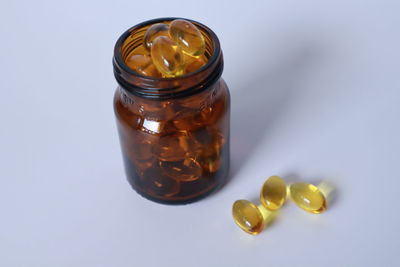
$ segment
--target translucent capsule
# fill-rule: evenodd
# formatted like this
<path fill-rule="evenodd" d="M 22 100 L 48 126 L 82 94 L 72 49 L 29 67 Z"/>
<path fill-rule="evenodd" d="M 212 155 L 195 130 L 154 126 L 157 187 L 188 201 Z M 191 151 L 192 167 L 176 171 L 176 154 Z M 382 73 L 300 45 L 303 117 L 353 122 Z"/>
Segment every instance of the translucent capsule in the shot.
<path fill-rule="evenodd" d="M 173 162 L 178 161 L 182 161 L 193 153 L 192 150 L 195 145 L 193 142 L 195 141 L 186 134 L 182 132 L 179 132 L 174 134 L 163 136 L 159 139 L 158 143 L 154 145 L 153 149 L 153 153 L 162 161 L 171 161 Z"/>
<path fill-rule="evenodd" d="M 205 56 L 203 55 L 199 57 L 198 58 L 186 55 L 185 58 L 185 71 L 184 69 L 185 74 L 191 73 L 199 69 L 206 64 L 207 60 Z"/>
<path fill-rule="evenodd" d="M 225 115 L 226 111 L 226 102 L 223 100 L 218 100 L 210 107 L 208 107 L 202 110 L 201 113 L 203 117 L 207 119 L 207 124 L 211 125 L 215 125 L 219 121 L 223 120 L 223 116 Z"/>
<path fill-rule="evenodd" d="M 260 195 L 260 201 L 265 208 L 272 211 L 277 210 L 283 205 L 286 199 L 286 184 L 284 180 L 278 176 L 270 176 L 265 182 L 262 187 Z"/>
<path fill-rule="evenodd" d="M 186 182 L 193 181 L 199 178 L 202 174 L 202 169 L 200 165 L 195 159 L 191 158 L 187 158 L 183 160 L 175 162 L 160 161 L 160 166 L 163 171 L 164 174 L 180 181 Z"/>
<path fill-rule="evenodd" d="M 157 36 L 153 41 L 151 48 L 151 57 L 156 68 L 166 77 L 173 77 L 178 76 L 183 74 L 184 66 L 184 60 L 182 50 L 175 42 L 168 38 L 164 36 Z"/>
<path fill-rule="evenodd" d="M 134 158 L 133 158 L 132 162 L 137 173 L 137 174 L 142 175 L 143 175 L 146 170 L 152 167 L 156 164 L 157 164 L 157 160 L 156 158 L 152 158 L 148 160 L 144 161 L 142 160 L 138 160 Z"/>
<path fill-rule="evenodd" d="M 317 187 L 311 184 L 303 183 L 296 183 L 289 186 L 290 195 L 291 199 L 302 209 L 311 213 L 320 213 L 326 210 L 327 205 L 325 197 Z"/>
<path fill-rule="evenodd" d="M 129 130 L 125 132 L 120 132 L 123 141 L 122 145 L 123 153 L 126 158 L 125 160 L 129 160 L 132 167 L 136 170 L 137 174 L 141 174 L 145 169 L 147 169 L 153 165 L 156 159 L 152 152 L 152 148 L 154 144 L 153 141 L 148 138 L 143 138 L 143 132 Z"/>
<path fill-rule="evenodd" d="M 178 129 L 183 130 L 195 131 L 208 125 L 215 125 L 219 121 L 221 121 L 221 119 L 224 114 L 224 110 L 226 107 L 219 101 L 211 107 L 205 107 L 200 111 L 186 110 L 184 109 L 177 113 L 177 116 L 173 122 L 174 126 Z"/>
<path fill-rule="evenodd" d="M 148 160 L 153 156 L 152 152 L 152 148 L 154 145 L 151 141 L 147 140 L 143 140 L 142 142 L 136 142 L 132 148 L 134 155 L 134 157 L 138 160 L 144 161 Z"/>
<path fill-rule="evenodd" d="M 151 50 L 152 43 L 156 37 L 160 36 L 164 36 L 169 38 L 169 32 L 168 34 L 169 29 L 168 25 L 163 23 L 158 23 L 154 24 L 148 28 L 144 36 L 143 42 L 143 46 L 149 51 Z"/>
<path fill-rule="evenodd" d="M 145 117 L 150 118 L 152 119 L 150 120 L 166 121 L 171 119 L 175 117 L 176 116 L 175 105 L 173 102 L 169 101 L 156 101 L 152 99 L 143 99 L 140 103 L 136 102 L 137 107 L 138 105 L 138 112 Z"/>
<path fill-rule="evenodd" d="M 203 54 L 205 50 L 205 44 L 203 36 L 196 26 L 190 22 L 182 19 L 178 19 L 171 22 L 169 29 L 169 33 L 171 37 L 182 49 L 186 54 L 193 56 L 199 56 Z"/>
<path fill-rule="evenodd" d="M 142 75 L 146 76 L 155 77 L 161 77 L 161 75 L 156 68 L 152 61 L 150 57 L 146 55 L 131 55 L 126 61 L 126 65 L 127 63 L 128 67 Z"/>
<path fill-rule="evenodd" d="M 260 234 L 264 227 L 264 220 L 263 216 L 261 212 L 257 206 L 251 202 L 246 200 L 238 200 L 234 202 L 232 209 L 232 213 L 235 223 L 244 231 L 250 234 L 255 235 Z"/>
<path fill-rule="evenodd" d="M 150 168 L 145 171 L 144 172 L 141 178 L 141 182 L 143 186 L 147 190 L 150 195 L 157 197 L 165 197 L 172 196 L 176 194 L 180 191 L 180 186 L 179 182 L 167 176 L 163 175 L 161 171 L 157 166 L 153 167 L 154 168 Z"/>
<path fill-rule="evenodd" d="M 210 173 L 212 173 L 216 172 L 220 169 L 221 163 L 221 158 L 218 154 L 214 154 L 205 157 L 201 156 L 198 159 L 203 169 Z"/>
<path fill-rule="evenodd" d="M 204 127 L 205 121 L 205 120 L 201 115 L 201 113 L 196 113 L 192 111 L 183 110 L 177 114 L 177 118 L 173 120 L 173 123 L 176 128 L 183 131 L 186 130 L 190 131 L 194 131 L 202 127 Z M 185 116 L 180 113 L 187 114 L 189 114 Z"/>
<path fill-rule="evenodd" d="M 224 145 L 225 141 L 224 137 L 221 132 L 217 130 L 210 127 L 211 128 L 207 128 L 199 129 L 199 130 L 192 133 L 192 135 L 201 146 L 201 153 L 202 155 L 207 157 L 208 156 L 215 155 L 219 156 L 223 145 Z"/>

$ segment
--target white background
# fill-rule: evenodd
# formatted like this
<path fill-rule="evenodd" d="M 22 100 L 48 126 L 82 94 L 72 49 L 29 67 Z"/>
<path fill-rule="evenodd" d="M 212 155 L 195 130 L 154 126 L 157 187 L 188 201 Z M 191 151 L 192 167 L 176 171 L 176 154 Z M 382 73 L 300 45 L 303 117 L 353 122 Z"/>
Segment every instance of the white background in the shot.
<path fill-rule="evenodd" d="M 400 106 L 400 3 L 396 1 L 169 1 L 0 1 L 0 267 L 27 266 L 31 267 L 220 266 L 400 266 L 399 194 Z M 111 59 L 115 40 L 129 27 L 145 20 L 166 16 L 182 16 L 202 22 L 214 30 L 220 38 L 225 58 L 224 78 L 230 87 L 232 96 L 232 166 L 230 182 L 219 192 L 197 203 L 184 206 L 165 206 L 145 200 L 133 191 L 125 179 L 112 106 L 112 98 L 116 83 L 113 77 Z M 325 214 L 317 215 L 307 214 L 289 202 L 282 210 L 276 222 L 258 236 L 247 235 L 234 224 L 231 215 L 231 204 L 237 199 L 257 200 L 259 190 L 264 179 L 277 173 L 289 181 L 328 182 L 336 186 L 336 197 Z"/>

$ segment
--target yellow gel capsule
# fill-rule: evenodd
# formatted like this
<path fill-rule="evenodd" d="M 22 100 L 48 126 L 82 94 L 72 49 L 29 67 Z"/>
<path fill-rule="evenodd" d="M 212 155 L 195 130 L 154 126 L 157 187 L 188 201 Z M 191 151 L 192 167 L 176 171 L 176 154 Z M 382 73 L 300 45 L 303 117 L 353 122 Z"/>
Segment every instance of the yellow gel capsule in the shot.
<path fill-rule="evenodd" d="M 264 227 L 264 219 L 262 214 L 256 205 L 249 201 L 245 200 L 238 200 L 234 202 L 232 209 L 232 213 L 235 223 L 244 231 L 250 234 L 255 235 L 261 233 Z"/>
<path fill-rule="evenodd" d="M 167 77 L 171 77 L 178 76 L 183 74 L 184 65 L 184 61 L 183 54 L 181 48 L 177 46 L 175 42 L 164 36 L 160 36 L 155 38 L 151 47 L 151 57 L 155 66 L 163 75 Z"/>
<path fill-rule="evenodd" d="M 164 161 L 160 161 L 159 164 L 164 174 L 174 179 L 179 181 L 188 182 L 196 180 L 202 175 L 202 168 L 198 162 L 195 159 L 191 158 L 187 158 L 182 161 L 172 162 Z"/>
<path fill-rule="evenodd" d="M 171 37 L 182 49 L 186 54 L 193 56 L 199 56 L 203 54 L 205 50 L 205 44 L 203 36 L 196 26 L 190 22 L 182 19 L 178 19 L 171 22 L 169 29 L 169 33 Z"/>
<path fill-rule="evenodd" d="M 206 64 L 207 60 L 207 58 L 203 55 L 199 57 L 196 58 L 191 56 L 185 55 L 184 59 L 185 61 L 185 71 L 184 69 L 185 74 L 187 74 L 193 72 L 197 70 Z"/>
<path fill-rule="evenodd" d="M 265 182 L 262 187 L 260 195 L 260 200 L 263 206 L 267 209 L 272 211 L 277 210 L 283 205 L 286 199 L 286 184 L 284 180 L 278 176 L 270 176 Z"/>
<path fill-rule="evenodd" d="M 161 77 L 161 75 L 156 68 L 152 62 L 151 58 L 149 56 L 145 55 L 131 55 L 126 61 L 126 65 L 127 63 L 128 67 L 142 75 L 146 76 L 157 77 Z"/>
<path fill-rule="evenodd" d="M 291 198 L 295 203 L 297 205 L 304 210 L 311 213 L 320 213 L 326 210 L 327 206 L 325 197 L 317 187 L 311 184 L 303 183 L 295 183 L 290 186 L 290 194 Z"/>
<path fill-rule="evenodd" d="M 144 47 L 149 51 L 150 51 L 152 44 L 153 40 L 157 37 L 160 36 L 164 36 L 169 37 L 169 32 L 168 25 L 163 23 L 157 23 L 155 24 L 154 24 L 148 28 L 144 36 L 143 43 Z"/>

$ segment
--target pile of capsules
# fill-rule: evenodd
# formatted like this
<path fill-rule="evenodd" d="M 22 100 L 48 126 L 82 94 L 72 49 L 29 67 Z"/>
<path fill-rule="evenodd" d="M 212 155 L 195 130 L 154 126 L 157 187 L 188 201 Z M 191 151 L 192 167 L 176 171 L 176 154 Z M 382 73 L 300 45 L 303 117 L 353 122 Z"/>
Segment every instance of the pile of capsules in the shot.
<path fill-rule="evenodd" d="M 248 200 L 238 200 L 234 202 L 232 209 L 232 214 L 235 222 L 241 229 L 250 234 L 255 235 L 261 233 L 270 219 L 273 219 L 273 213 L 282 207 L 286 200 L 287 195 L 288 193 L 294 203 L 305 211 L 316 214 L 320 213 L 326 210 L 327 206 L 327 202 L 326 197 L 318 187 L 314 185 L 306 183 L 295 183 L 287 186 L 284 180 L 278 176 L 270 176 L 265 182 L 262 187 L 260 194 L 260 199 L 261 205 L 257 206 Z"/>
<path fill-rule="evenodd" d="M 167 23 L 157 23 L 150 26 L 145 33 L 142 46 L 137 47 L 128 57 L 125 62 L 132 69 L 140 74 L 147 76 L 169 78 L 183 75 L 195 71 L 204 65 L 207 61 L 205 54 L 205 44 L 204 37 L 196 26 L 187 20 L 177 19 Z"/>
<path fill-rule="evenodd" d="M 138 131 L 134 138 L 124 141 L 128 144 L 125 152 L 131 162 L 134 163 L 134 168 L 137 175 L 135 182 L 138 186 L 145 188 L 148 194 L 154 197 L 170 197 L 178 195 L 183 196 L 190 194 L 194 188 L 208 188 L 214 183 L 214 179 L 221 167 L 225 144 L 225 140 L 222 134 L 218 130 L 206 126 L 191 132 L 178 132 L 161 136 L 146 136 Z"/>

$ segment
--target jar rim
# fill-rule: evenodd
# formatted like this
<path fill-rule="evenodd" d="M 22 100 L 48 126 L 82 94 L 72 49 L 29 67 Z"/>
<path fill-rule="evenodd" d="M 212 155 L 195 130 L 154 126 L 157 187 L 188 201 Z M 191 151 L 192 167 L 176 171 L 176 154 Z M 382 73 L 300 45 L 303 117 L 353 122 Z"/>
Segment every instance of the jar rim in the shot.
<path fill-rule="evenodd" d="M 163 17 L 149 20 L 142 22 L 131 27 L 120 36 L 117 41 L 114 48 L 114 55 L 113 59 L 114 73 L 118 83 L 132 93 L 153 98 L 160 98 L 155 96 L 154 94 L 168 96 L 166 95 L 177 96 L 175 91 L 178 88 L 174 86 L 166 86 L 166 88 L 155 88 L 154 83 L 164 83 L 170 85 L 177 84 L 181 81 L 184 81 L 190 79 L 196 79 L 196 76 L 201 76 L 208 68 L 215 68 L 217 75 L 210 73 L 211 78 L 216 81 L 221 76 L 223 67 L 222 53 L 218 37 L 216 35 L 211 29 L 199 22 L 189 19 L 177 17 Z M 125 62 L 123 58 L 122 47 L 129 36 L 136 30 L 157 23 L 175 20 L 180 19 L 190 21 L 204 33 L 208 35 L 212 43 L 212 49 L 211 54 L 205 65 L 194 71 L 180 76 L 168 78 L 164 78 L 145 76 L 131 69 Z M 128 81 L 127 76 L 133 77 L 145 81 L 143 87 L 134 85 Z M 184 93 L 185 90 L 181 90 L 180 94 L 187 96 L 188 92 Z M 214 76 L 218 76 L 216 80 Z"/>

